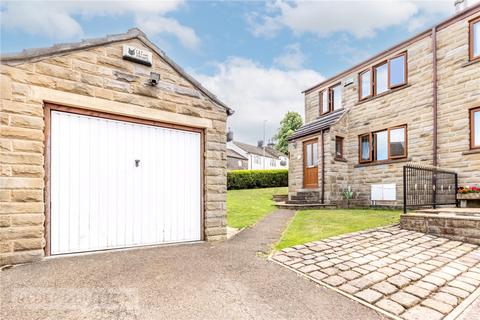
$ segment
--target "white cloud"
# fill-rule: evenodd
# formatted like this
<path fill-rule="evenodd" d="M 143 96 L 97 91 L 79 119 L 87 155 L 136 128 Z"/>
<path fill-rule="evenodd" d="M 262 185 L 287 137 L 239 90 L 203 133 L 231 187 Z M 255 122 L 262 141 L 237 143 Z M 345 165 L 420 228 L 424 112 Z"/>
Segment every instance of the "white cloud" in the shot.
<path fill-rule="evenodd" d="M 287 69 L 301 69 L 306 59 L 306 58 L 302 51 L 299 43 L 293 43 L 295 44 L 288 45 L 285 49 L 285 53 L 279 56 L 274 58 L 273 62 L 277 65 L 285 67 Z"/>
<path fill-rule="evenodd" d="M 136 24 L 151 35 L 164 34 L 171 34 L 178 38 L 183 45 L 190 48 L 197 46 L 200 41 L 194 30 L 181 24 L 173 18 L 168 18 L 163 15 L 178 9 L 182 4 L 184 0 L 158 1 L 66 1 L 6 1 L 2 3 L 1 16 L 1 24 L 2 28 L 19 30 L 34 35 L 44 35 L 57 40 L 75 39 L 84 35 L 83 27 L 77 22 L 78 17 L 89 18 L 107 16 L 133 16 Z"/>
<path fill-rule="evenodd" d="M 160 16 L 156 16 L 146 15 L 148 16 L 137 17 L 136 20 L 138 27 L 148 34 L 154 34 L 169 33 L 175 35 L 185 47 L 190 48 L 194 48 L 199 45 L 200 41 L 196 34 L 194 30 L 188 27 L 182 25 L 174 19 Z"/>
<path fill-rule="evenodd" d="M 433 17 L 440 15 L 445 16 L 454 13 L 453 0 L 420 1 L 410 0 L 393 0 L 375 1 L 371 0 L 357 1 L 353 0 L 347 1 L 305 1 L 297 0 L 291 1 L 277 0 L 267 5 L 267 14 L 251 13 L 246 20 L 250 25 L 252 33 L 256 36 L 272 37 L 283 28 L 290 28 L 295 34 L 311 33 L 323 37 L 336 32 L 348 33 L 360 38 L 373 37 L 377 31 L 394 26 L 404 27 L 410 31 L 425 27 L 431 22 Z M 479 0 L 470 0 L 470 4 Z"/>
<path fill-rule="evenodd" d="M 272 137 L 279 125 L 280 121 L 287 111 L 295 111 L 303 114 L 304 106 L 304 98 L 301 91 L 325 79 L 322 75 L 311 69 L 302 69 L 285 71 L 277 68 L 268 68 L 247 59 L 234 57 L 216 65 L 216 72 L 212 75 L 195 74 L 196 78 L 223 101 L 237 112 L 229 118 L 229 125 L 234 132 L 236 140 L 253 143 L 262 138 L 263 134 L 263 121 L 267 119 L 267 138 Z"/>

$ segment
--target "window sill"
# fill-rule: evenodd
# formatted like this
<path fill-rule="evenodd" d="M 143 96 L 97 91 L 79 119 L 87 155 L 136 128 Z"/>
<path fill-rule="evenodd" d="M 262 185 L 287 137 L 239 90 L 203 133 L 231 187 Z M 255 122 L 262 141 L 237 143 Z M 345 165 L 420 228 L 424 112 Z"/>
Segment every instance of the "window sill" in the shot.
<path fill-rule="evenodd" d="M 473 149 L 463 152 L 462 155 L 478 154 L 480 154 L 480 148 L 475 148 L 477 149 Z"/>
<path fill-rule="evenodd" d="M 473 60 L 470 60 L 466 63 L 461 66 L 463 67 L 467 67 L 474 64 L 479 63 L 480 63 L 480 58 L 477 58 Z"/>
<path fill-rule="evenodd" d="M 348 161 L 344 158 L 342 158 L 334 157 L 335 162 L 336 161 L 342 162 L 346 162 Z"/>
<path fill-rule="evenodd" d="M 355 165 L 354 168 L 366 167 L 373 166 L 385 165 L 392 164 L 400 163 L 405 162 L 409 162 L 413 159 L 409 158 L 404 158 L 400 159 L 390 160 L 378 162 L 360 163 Z"/>
<path fill-rule="evenodd" d="M 383 97 L 387 95 L 398 91 L 409 87 L 412 85 L 410 84 L 405 84 L 407 85 L 403 85 L 390 90 L 382 93 L 375 96 L 366 98 L 358 101 L 355 105 L 359 105 L 376 99 L 379 98 Z"/>

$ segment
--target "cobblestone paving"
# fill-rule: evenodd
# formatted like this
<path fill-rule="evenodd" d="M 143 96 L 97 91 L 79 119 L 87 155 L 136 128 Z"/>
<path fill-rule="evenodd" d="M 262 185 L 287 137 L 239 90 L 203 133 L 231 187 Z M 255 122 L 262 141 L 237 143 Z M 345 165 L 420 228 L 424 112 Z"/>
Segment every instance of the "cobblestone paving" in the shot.
<path fill-rule="evenodd" d="M 273 256 L 274 260 L 308 275 L 322 282 L 354 296 L 402 318 L 409 320 L 435 320 L 443 318 L 480 286 L 480 247 L 475 245 L 401 229 L 397 225 L 348 234 L 284 249 Z"/>

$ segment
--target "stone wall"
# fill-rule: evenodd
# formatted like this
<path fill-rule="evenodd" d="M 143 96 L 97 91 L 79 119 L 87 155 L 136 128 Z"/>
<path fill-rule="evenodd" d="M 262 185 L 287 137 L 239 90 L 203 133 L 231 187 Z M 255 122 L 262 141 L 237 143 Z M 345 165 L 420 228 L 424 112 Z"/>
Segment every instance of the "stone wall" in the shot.
<path fill-rule="evenodd" d="M 470 141 L 469 110 L 476 107 L 480 107 L 480 63 L 468 64 L 469 60 L 468 31 L 471 18 L 452 25 L 441 31 L 437 37 L 438 83 L 438 162 L 440 167 L 458 172 L 460 184 L 480 184 L 480 149 L 476 153 L 470 152 Z"/>
<path fill-rule="evenodd" d="M 433 165 L 433 136 L 432 41 L 430 36 L 425 36 L 366 66 L 356 70 L 342 79 L 343 90 L 342 105 L 348 110 L 341 120 L 331 127 L 325 138 L 329 141 L 326 156 L 326 189 L 327 201 L 336 202 L 341 200 L 341 190 L 350 185 L 357 195 L 356 203 L 365 205 L 370 204 L 372 184 L 396 184 L 396 201 L 382 201 L 375 204 L 392 206 L 401 205 L 403 200 L 403 165 L 410 164 Z M 469 109 L 480 106 L 480 63 L 468 64 L 468 22 L 473 16 L 440 30 L 437 35 L 438 47 L 437 55 L 438 59 L 438 161 L 439 167 L 459 172 L 459 184 L 480 183 L 480 153 L 472 153 L 469 149 Z M 408 52 L 408 84 L 383 95 L 362 101 L 358 97 L 358 73 L 402 52 Z M 404 159 L 382 164 L 375 163 L 359 164 L 359 135 L 400 125 L 407 125 L 408 156 Z M 328 85 L 306 93 L 305 100 L 306 124 L 319 117 L 319 95 Z M 302 165 L 302 159 L 296 159 L 290 163 L 290 187 L 289 192 L 294 193 L 302 177 L 297 167 Z M 344 146 L 345 162 L 335 160 L 335 135 L 344 137 Z M 296 152 L 295 157 L 301 156 L 301 152 Z"/>
<path fill-rule="evenodd" d="M 401 221 L 400 219 L 401 228 L 404 229 L 430 234 L 458 241 L 473 243 L 473 244 L 480 245 L 480 218 L 472 216 L 455 217 L 430 214 L 409 213 L 401 215 Z"/>
<path fill-rule="evenodd" d="M 125 41 L 43 58 L 14 65 L 1 64 L 1 117 L 0 148 L 1 152 L 0 169 L 0 265 L 19 263 L 40 259 L 44 256 L 44 157 L 44 101 L 66 105 L 160 121 L 178 123 L 205 128 L 205 167 L 204 171 L 205 187 L 205 236 L 206 240 L 225 239 L 226 230 L 226 110 L 213 102 L 160 57 L 154 54 L 152 68 L 122 60 L 122 47 L 124 43 L 149 50 L 139 39 Z M 161 80 L 156 88 L 147 84 L 150 71 L 161 73 Z"/>

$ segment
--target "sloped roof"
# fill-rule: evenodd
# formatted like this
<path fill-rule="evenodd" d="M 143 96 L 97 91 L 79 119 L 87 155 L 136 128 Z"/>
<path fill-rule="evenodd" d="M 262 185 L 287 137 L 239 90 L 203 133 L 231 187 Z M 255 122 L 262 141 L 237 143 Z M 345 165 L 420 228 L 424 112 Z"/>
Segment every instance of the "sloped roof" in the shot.
<path fill-rule="evenodd" d="M 227 148 L 227 157 L 235 158 L 244 160 L 248 160 L 248 159 L 235 151 L 231 149 Z"/>
<path fill-rule="evenodd" d="M 339 120 L 346 111 L 342 109 L 330 113 L 326 115 L 322 116 L 316 120 L 306 124 L 301 127 L 291 135 L 288 139 L 289 141 L 322 131 L 329 128 Z"/>
<path fill-rule="evenodd" d="M 265 156 L 268 157 L 272 158 L 279 159 L 280 156 L 284 156 L 285 155 L 280 152 L 270 147 L 266 146 L 265 148 L 265 152 L 264 154 L 264 148 L 248 144 L 235 141 L 231 142 L 243 150 L 248 153 L 262 156 L 265 154 Z"/>
<path fill-rule="evenodd" d="M 353 72 L 357 72 L 376 61 L 381 59 L 395 51 L 399 50 L 418 40 L 431 35 L 433 27 L 438 31 L 439 31 L 449 26 L 454 23 L 479 12 L 480 12 L 480 3 L 470 6 L 428 29 L 401 42 L 371 57 L 366 60 L 355 65 L 341 72 L 334 76 L 324 80 L 317 84 L 302 91 L 302 93 L 308 93 L 319 88 L 335 82 Z"/>
<path fill-rule="evenodd" d="M 232 115 L 234 111 L 204 87 L 170 58 L 165 53 L 146 37 L 146 34 L 137 28 L 133 28 L 124 33 L 120 34 L 108 35 L 106 37 L 82 40 L 81 42 L 58 44 L 45 48 L 39 48 L 25 49 L 18 53 L 0 55 L 0 61 L 5 64 L 14 65 L 29 61 L 33 61 L 59 54 L 63 54 L 71 52 L 123 41 L 134 39 L 138 39 L 157 54 L 175 70 L 213 101 L 213 102 L 226 109 L 228 115 Z"/>

